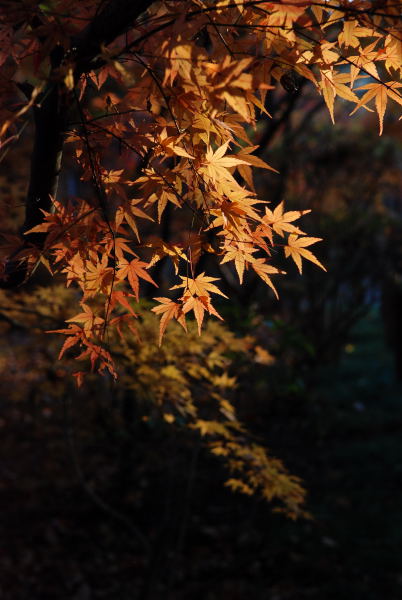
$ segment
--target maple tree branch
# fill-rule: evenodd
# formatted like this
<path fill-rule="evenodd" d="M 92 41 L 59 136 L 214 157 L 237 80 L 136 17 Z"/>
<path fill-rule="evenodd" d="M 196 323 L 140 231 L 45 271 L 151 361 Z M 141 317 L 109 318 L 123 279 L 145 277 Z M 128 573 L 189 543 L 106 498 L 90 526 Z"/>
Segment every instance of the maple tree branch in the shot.
<path fill-rule="evenodd" d="M 112 248 L 111 257 L 113 269 L 113 273 L 108 300 L 106 305 L 103 331 L 102 338 L 106 337 L 105 336 L 109 312 L 116 276 L 116 265 L 117 261 L 116 256 L 116 236 L 109 219 L 107 209 L 107 195 L 102 180 L 101 174 L 96 166 L 89 138 L 89 134 L 85 117 L 79 98 L 75 90 L 74 91 L 74 96 L 78 109 L 81 121 L 81 125 L 83 129 L 83 135 L 91 171 L 93 186 L 99 202 L 99 204 L 112 239 Z"/>
<path fill-rule="evenodd" d="M 401 15 L 393 15 L 389 13 L 378 11 L 374 8 L 370 8 L 366 7 L 362 9 L 347 5 L 343 6 L 333 5 L 321 2 L 311 2 L 311 5 L 314 6 L 320 7 L 327 10 L 335 10 L 339 12 L 343 12 L 345 15 L 350 14 L 354 16 L 364 15 L 368 15 L 378 17 L 382 17 L 399 20 Z M 396 3 L 394 7 L 402 7 L 402 3 Z"/>
<path fill-rule="evenodd" d="M 108 129 L 103 127 L 94 121 L 92 124 L 99 129 L 113 138 L 117 140 L 120 144 L 133 152 L 146 164 L 149 160 L 149 156 L 143 154 L 136 149 L 133 145 L 128 142 L 122 137 L 116 134 Z M 202 223 L 202 217 L 186 200 L 166 178 L 163 173 L 158 170 L 154 165 L 153 168 L 155 173 L 162 178 L 164 182 L 175 195 L 177 199 L 189 208 L 196 217 L 200 218 Z"/>

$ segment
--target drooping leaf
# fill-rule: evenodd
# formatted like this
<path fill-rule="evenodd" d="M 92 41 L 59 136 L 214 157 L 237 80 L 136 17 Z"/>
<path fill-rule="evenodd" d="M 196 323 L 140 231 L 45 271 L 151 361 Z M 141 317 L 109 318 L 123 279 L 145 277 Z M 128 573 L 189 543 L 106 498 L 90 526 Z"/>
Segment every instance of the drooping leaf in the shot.
<path fill-rule="evenodd" d="M 321 238 L 307 237 L 300 237 L 295 234 L 290 234 L 287 243 L 284 247 L 286 257 L 291 257 L 297 266 L 301 275 L 302 272 L 302 257 L 312 262 L 325 271 L 327 270 L 314 255 L 311 251 L 306 248 L 306 247 L 323 240 Z"/>

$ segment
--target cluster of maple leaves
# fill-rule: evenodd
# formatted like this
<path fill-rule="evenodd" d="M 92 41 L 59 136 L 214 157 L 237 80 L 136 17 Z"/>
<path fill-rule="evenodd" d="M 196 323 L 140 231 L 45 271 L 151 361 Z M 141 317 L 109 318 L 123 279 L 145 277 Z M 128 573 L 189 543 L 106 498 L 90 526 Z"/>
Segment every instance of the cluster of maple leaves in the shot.
<path fill-rule="evenodd" d="M 141 280 L 155 286 L 151 268 L 164 257 L 171 261 L 179 282 L 170 288 L 178 297 L 157 297 L 153 311 L 160 316 L 160 339 L 173 318 L 185 328 L 187 315 L 193 312 L 200 332 L 205 313 L 221 318 L 212 302 L 213 294 L 225 297 L 216 278 L 197 270 L 200 256 L 207 251 L 221 264 L 232 263 L 241 284 L 246 270 L 252 270 L 277 294 L 272 277 L 284 273 L 273 264 L 273 248 L 281 248 L 302 273 L 302 258 L 324 268 L 308 247 L 320 239 L 307 236 L 295 223 L 306 211 L 285 211 L 283 203 L 272 209 L 266 200 L 257 196 L 253 180 L 254 168 L 276 170 L 256 155 L 256 125 L 261 117 L 269 118 L 269 93 L 293 74 L 308 80 L 323 95 L 333 121 L 336 96 L 353 104 L 352 114 L 358 109 L 377 110 L 381 134 L 388 98 L 401 104 L 402 44 L 401 3 L 390 1 L 336 0 L 318 2 L 243 0 L 162 0 L 150 3 L 146 11 L 122 35 L 100 47 L 96 63 L 77 75 L 73 45 L 100 9 L 99 0 L 55 0 L 41 3 L 8 1 L 8 11 L 1 15 L 1 78 L 7 81 L 0 98 L 0 134 L 5 145 L 17 142 L 29 112 L 55 82 L 71 104 L 71 116 L 66 133 L 66 145 L 70 147 L 82 180 L 93 188 L 86 197 L 54 198 L 52 211 L 44 211 L 43 220 L 28 232 L 47 234 L 42 248 L 16 240 L 12 252 L 14 260 L 27 261 L 31 270 L 40 261 L 52 272 L 64 272 L 67 284 L 81 290 L 81 310 L 61 332 L 67 336 L 60 355 L 77 344 L 80 348 L 78 359 L 90 359 L 91 367 L 116 375 L 113 359 L 105 345 L 105 333 L 113 327 L 123 336 L 125 326 L 135 330 L 136 311 L 132 303 L 139 300 Z M 173 219 L 181 212 L 190 223 L 179 241 L 160 233 L 168 204 L 173 208 Z M 32 87 L 29 99 L 15 105 L 16 88 L 27 79 Z M 51 69 L 53 49 L 62 48 L 65 57 L 56 69 Z"/>

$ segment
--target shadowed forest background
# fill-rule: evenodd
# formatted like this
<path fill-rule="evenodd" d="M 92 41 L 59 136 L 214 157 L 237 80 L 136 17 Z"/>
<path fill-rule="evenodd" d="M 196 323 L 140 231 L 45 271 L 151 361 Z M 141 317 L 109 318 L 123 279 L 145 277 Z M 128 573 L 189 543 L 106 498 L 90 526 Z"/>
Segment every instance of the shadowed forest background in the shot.
<path fill-rule="evenodd" d="M 262 122 L 258 142 L 280 174 L 258 175 L 258 195 L 296 210 L 313 209 L 302 221 L 307 232 L 324 240 L 315 251 L 328 273 L 306 264 L 302 277 L 291 266 L 278 283 L 279 301 L 252 276 L 240 288 L 230 268 L 222 265 L 223 290 L 231 296 L 231 306 L 218 305 L 226 325 L 210 322 L 201 338 L 173 327 L 158 351 L 156 315 L 143 317 L 141 332 L 151 342 L 147 351 L 136 341 L 132 364 L 122 358 L 119 381 L 91 374 L 79 391 L 72 380 L 73 360 L 54 361 L 61 345 L 60 336 L 42 333 L 62 326 L 71 313 L 72 294 L 56 281 L 50 287 L 43 269 L 23 288 L 0 294 L 1 489 L 1 536 L 6 551 L 0 562 L 1 594 L 5 600 L 175 599 L 229 600 L 281 600 L 396 599 L 402 596 L 402 500 L 402 186 L 402 123 L 390 116 L 379 139 L 371 114 L 349 120 L 340 109 L 333 127 L 320 101 L 307 85 L 295 93 L 275 92 L 272 121 Z M 229 381 L 209 382 L 229 389 L 242 421 L 272 455 L 281 459 L 307 490 L 307 517 L 292 521 L 259 498 L 236 494 L 223 485 L 226 477 L 220 458 L 207 453 L 202 435 L 185 427 L 159 399 L 164 393 L 176 397 L 184 388 L 179 369 L 194 369 L 194 361 L 205 369 L 212 351 L 226 364 Z M 8 154 L 2 166 L 0 186 L 9 208 L 3 220 L 18 220 L 26 188 L 30 137 L 29 127 L 18 150 Z M 79 185 L 66 157 L 60 195 Z M 195 374 L 184 387 L 189 396 L 206 393 Z M 165 225 L 172 236 L 181 228 L 172 207 Z M 152 274 L 162 287 L 169 274 L 163 260 Z M 112 350 L 119 355 L 119 344 L 111 339 Z M 144 287 L 150 300 L 155 292 Z"/>

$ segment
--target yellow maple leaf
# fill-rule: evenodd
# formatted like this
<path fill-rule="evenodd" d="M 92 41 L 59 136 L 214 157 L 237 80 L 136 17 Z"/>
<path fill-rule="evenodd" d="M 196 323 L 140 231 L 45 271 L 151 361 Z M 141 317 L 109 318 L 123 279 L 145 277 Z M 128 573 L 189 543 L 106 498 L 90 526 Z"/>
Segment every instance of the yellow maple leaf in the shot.
<path fill-rule="evenodd" d="M 176 245 L 168 243 L 159 238 L 155 238 L 145 244 L 145 248 L 146 247 L 152 248 L 153 254 L 149 266 L 150 267 L 154 266 L 158 261 L 165 257 L 169 257 L 173 263 L 176 275 L 178 274 L 178 267 L 180 259 L 182 259 L 188 263 L 188 259 L 181 246 Z"/>
<path fill-rule="evenodd" d="M 322 238 L 308 237 L 300 237 L 295 234 L 290 234 L 288 240 L 288 244 L 284 246 L 285 256 L 292 258 L 297 266 L 301 275 L 302 272 L 302 257 L 312 262 L 325 271 L 327 270 L 314 255 L 311 251 L 306 249 L 306 246 L 309 246 L 319 241 L 322 241 Z"/>
<path fill-rule="evenodd" d="M 205 161 L 201 167 L 200 172 L 205 175 L 216 184 L 222 184 L 222 182 L 231 182 L 235 187 L 239 187 L 232 174 L 228 169 L 243 164 L 247 164 L 244 160 L 231 156 L 225 156 L 229 144 L 228 140 L 214 152 L 211 147 L 209 147 L 205 156 Z"/>
<path fill-rule="evenodd" d="M 402 96 L 398 88 L 402 88 L 402 83 L 392 81 L 388 82 L 383 82 L 367 84 L 356 89 L 368 90 L 363 96 L 362 96 L 354 109 L 350 114 L 354 114 L 356 110 L 375 97 L 375 104 L 379 119 L 380 129 L 380 135 L 382 134 L 383 128 L 383 121 L 387 103 L 388 96 L 401 105 L 402 105 Z"/>
<path fill-rule="evenodd" d="M 210 314 L 212 314 L 221 320 L 223 320 L 221 316 L 212 305 L 211 301 L 209 296 L 197 296 L 185 295 L 183 298 L 183 313 L 185 314 L 192 310 L 193 310 L 197 323 L 199 336 L 201 333 L 201 329 L 204 317 L 205 310 Z"/>
<path fill-rule="evenodd" d="M 161 345 L 162 339 L 165 331 L 168 324 L 172 319 L 176 319 L 186 331 L 186 327 L 185 316 L 182 310 L 182 305 L 167 298 L 162 297 L 158 297 L 153 299 L 161 303 L 150 310 L 155 313 L 161 316 L 159 331 L 159 345 Z"/>
<path fill-rule="evenodd" d="M 243 280 L 244 271 L 246 264 L 252 262 L 254 259 L 252 255 L 258 250 L 256 248 L 252 248 L 250 243 L 238 243 L 232 245 L 225 249 L 225 255 L 221 262 L 223 264 L 230 261 L 234 261 L 236 270 L 238 275 L 240 284 L 242 284 Z"/>
<path fill-rule="evenodd" d="M 292 222 L 298 219 L 305 214 L 311 213 L 310 209 L 305 210 L 284 212 L 284 204 L 282 201 L 272 212 L 267 206 L 265 209 L 265 215 L 262 221 L 271 227 L 275 232 L 283 237 L 285 232 L 292 233 L 296 233 L 300 235 L 304 233 L 297 227 L 291 224 Z"/>
<path fill-rule="evenodd" d="M 184 288 L 192 296 L 209 296 L 209 292 L 215 293 L 227 298 L 227 296 L 215 285 L 211 282 L 218 281 L 220 280 L 217 278 L 206 276 L 204 272 L 203 272 L 194 279 L 187 277 L 180 276 L 183 282 L 174 286 L 170 288 L 171 290 L 175 289 Z"/>
<path fill-rule="evenodd" d="M 284 272 L 271 265 L 267 264 L 264 258 L 254 259 L 251 265 L 254 270 L 258 275 L 273 291 L 277 299 L 279 298 L 277 291 L 271 280 L 270 275 L 275 274 L 284 274 Z"/>
<path fill-rule="evenodd" d="M 236 156 L 246 163 L 253 166 L 270 170 L 274 172 L 279 173 L 276 169 L 272 167 L 267 163 L 259 157 L 252 154 L 251 153 L 259 147 L 257 146 L 249 146 L 243 148 Z"/>
<path fill-rule="evenodd" d="M 330 69 L 321 69 L 321 78 L 320 85 L 323 95 L 325 101 L 329 110 L 332 122 L 334 123 L 334 102 L 336 95 L 344 99 L 357 103 L 360 99 L 358 97 L 345 83 L 350 81 L 350 75 L 345 73 L 337 73 Z"/>

